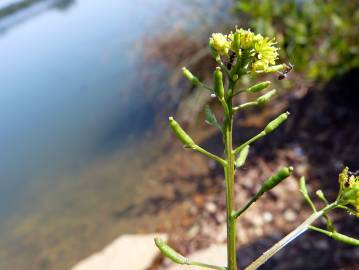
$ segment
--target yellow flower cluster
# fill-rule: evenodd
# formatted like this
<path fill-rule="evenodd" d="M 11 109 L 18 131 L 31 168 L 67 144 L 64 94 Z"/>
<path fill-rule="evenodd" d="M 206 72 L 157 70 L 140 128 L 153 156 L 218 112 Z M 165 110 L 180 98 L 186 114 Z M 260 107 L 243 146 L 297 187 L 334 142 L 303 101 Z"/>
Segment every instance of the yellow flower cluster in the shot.
<path fill-rule="evenodd" d="M 356 208 L 356 209 L 359 214 L 359 177 L 354 175 L 351 175 L 348 167 L 345 167 L 344 169 L 339 176 L 339 180 L 341 188 L 344 192 L 349 191 L 347 192 L 351 195 L 348 203 L 352 205 Z"/>
<path fill-rule="evenodd" d="M 263 36 L 259 34 L 255 34 L 249 30 L 245 30 L 241 28 L 236 30 L 234 33 L 232 32 L 228 35 L 224 35 L 220 33 L 213 33 L 209 41 L 209 44 L 211 49 L 214 56 L 222 55 L 227 57 L 230 50 L 238 57 L 242 55 L 246 55 L 246 57 L 250 57 L 250 67 L 252 71 L 257 73 L 268 72 L 272 69 L 269 68 L 275 64 L 278 57 L 278 48 L 274 45 L 276 44 L 274 40 Z"/>

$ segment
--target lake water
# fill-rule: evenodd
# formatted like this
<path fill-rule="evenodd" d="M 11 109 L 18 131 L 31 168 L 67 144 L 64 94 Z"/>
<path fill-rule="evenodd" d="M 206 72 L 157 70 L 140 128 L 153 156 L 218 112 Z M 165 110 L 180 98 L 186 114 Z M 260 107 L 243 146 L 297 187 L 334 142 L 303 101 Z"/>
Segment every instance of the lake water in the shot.
<path fill-rule="evenodd" d="M 153 123 L 157 110 L 156 96 L 168 88 L 168 83 L 163 80 L 156 82 L 156 77 L 161 78 L 172 71 L 162 64 L 144 67 L 150 69 L 153 83 L 147 84 L 142 76 L 144 40 L 175 28 L 198 32 L 208 20 L 207 16 L 214 20 L 222 20 L 226 10 L 216 10 L 229 5 L 216 3 L 212 9 L 213 1 L 181 1 L 175 4 L 169 0 L 41 0 L 10 1 L 4 0 L 0 2 L 0 125 L 0 269 L 63 269 L 117 234 L 127 232 L 128 227 L 118 228 L 105 235 L 93 236 L 106 226 L 106 218 L 98 213 L 105 212 L 115 203 L 118 210 L 124 208 L 138 196 L 136 187 L 143 182 L 141 171 L 138 166 L 146 160 L 160 154 L 156 151 L 159 141 L 145 142 L 154 133 Z M 97 238 L 102 240 L 84 244 L 88 240 Z M 83 252 L 71 252 L 74 248 Z"/>

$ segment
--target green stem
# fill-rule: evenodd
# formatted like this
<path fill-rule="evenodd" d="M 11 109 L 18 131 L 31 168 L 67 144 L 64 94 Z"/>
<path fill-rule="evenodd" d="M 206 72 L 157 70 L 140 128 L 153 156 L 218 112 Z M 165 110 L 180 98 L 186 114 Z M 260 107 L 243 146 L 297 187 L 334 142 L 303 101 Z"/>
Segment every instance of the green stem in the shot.
<path fill-rule="evenodd" d="M 238 147 L 234 150 L 234 155 L 238 154 L 243 148 L 258 140 L 259 139 L 260 139 L 266 135 L 265 131 L 263 131 L 261 132 L 255 136 Z"/>
<path fill-rule="evenodd" d="M 187 264 L 190 265 L 197 266 L 211 269 L 220 270 L 226 270 L 227 268 L 225 267 L 217 266 L 204 263 L 193 261 L 191 261 Z"/>
<path fill-rule="evenodd" d="M 325 214 L 332 209 L 338 206 L 337 205 L 336 203 L 332 203 L 321 210 L 317 212 L 314 213 L 300 225 L 286 236 L 274 245 L 257 259 L 253 262 L 247 267 L 246 266 L 245 270 L 254 270 L 258 268 L 262 265 L 269 259 L 273 256 L 289 243 L 295 239 L 297 237 L 306 231 L 307 231 L 311 224 L 323 215 Z"/>
<path fill-rule="evenodd" d="M 246 107 L 257 106 L 258 104 L 259 103 L 255 101 L 251 101 L 251 102 L 244 103 L 238 106 L 233 108 L 234 111 L 236 112 L 240 110 L 241 109 L 248 108 Z"/>
<path fill-rule="evenodd" d="M 227 219 L 227 242 L 228 270 L 237 270 L 236 257 L 236 220 L 231 216 L 234 212 L 235 207 L 234 206 L 234 156 L 232 142 L 232 135 L 233 117 L 231 111 L 231 104 L 227 104 L 230 109 L 230 113 L 227 117 L 227 122 L 225 126 L 225 147 L 226 153 L 227 163 L 224 169 L 225 170 L 226 190 L 226 197 Z"/>
<path fill-rule="evenodd" d="M 262 195 L 258 193 L 257 194 L 247 201 L 247 203 L 239 210 L 232 215 L 234 219 L 236 219 L 244 212 L 255 202 L 257 201 L 257 199 Z"/>
<path fill-rule="evenodd" d="M 212 159 L 216 161 L 224 167 L 226 165 L 226 161 L 221 158 L 220 157 L 209 152 L 197 145 L 196 145 L 192 147 L 192 149 Z"/>

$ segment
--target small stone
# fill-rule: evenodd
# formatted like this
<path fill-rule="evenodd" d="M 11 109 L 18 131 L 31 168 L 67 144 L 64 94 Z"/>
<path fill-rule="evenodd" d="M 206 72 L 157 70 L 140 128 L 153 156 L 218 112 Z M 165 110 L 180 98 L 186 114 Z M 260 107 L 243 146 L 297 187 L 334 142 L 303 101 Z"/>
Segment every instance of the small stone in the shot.
<path fill-rule="evenodd" d="M 295 221 L 297 217 L 297 215 L 293 210 L 289 209 L 287 209 L 284 213 L 284 218 L 286 221 L 291 222 Z"/>
<path fill-rule="evenodd" d="M 206 202 L 205 209 L 210 213 L 215 213 L 217 210 L 217 206 L 212 202 L 208 202 L 207 204 Z"/>
<path fill-rule="evenodd" d="M 265 223 L 269 223 L 272 222 L 273 218 L 273 216 L 269 211 L 268 213 L 267 211 L 263 213 L 263 220 Z"/>
<path fill-rule="evenodd" d="M 325 240 L 320 240 L 315 242 L 315 247 L 322 250 L 325 250 L 329 248 L 329 245 L 327 241 Z"/>

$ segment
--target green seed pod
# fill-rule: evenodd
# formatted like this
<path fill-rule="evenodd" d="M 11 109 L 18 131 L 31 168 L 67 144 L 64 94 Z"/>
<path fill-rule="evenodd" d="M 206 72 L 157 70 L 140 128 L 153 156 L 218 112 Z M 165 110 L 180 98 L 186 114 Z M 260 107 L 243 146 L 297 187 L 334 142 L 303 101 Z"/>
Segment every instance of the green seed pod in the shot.
<path fill-rule="evenodd" d="M 220 67 L 217 67 L 215 71 L 214 70 L 213 81 L 214 86 L 213 88 L 214 92 L 219 99 L 222 99 L 224 96 L 223 76 L 222 72 L 221 71 Z"/>
<path fill-rule="evenodd" d="M 293 171 L 293 167 L 287 167 L 280 169 L 280 170 L 266 180 L 262 185 L 259 193 L 263 194 L 263 193 L 268 191 L 275 187 L 277 185 L 286 178 L 291 175 Z"/>
<path fill-rule="evenodd" d="M 246 146 L 241 150 L 237 159 L 235 162 L 235 166 L 238 168 L 242 167 L 244 165 L 248 155 L 250 146 L 248 145 Z"/>
<path fill-rule="evenodd" d="M 270 122 L 265 128 L 264 130 L 266 134 L 268 134 L 272 132 L 277 128 L 286 120 L 287 120 L 288 116 L 289 116 L 289 112 L 287 112 L 280 115 L 275 119 Z"/>
<path fill-rule="evenodd" d="M 233 38 L 231 46 L 232 48 L 235 52 L 239 52 L 240 48 L 241 50 L 240 43 L 240 33 L 236 31 L 233 35 Z"/>
<path fill-rule="evenodd" d="M 287 67 L 283 64 L 281 64 L 279 65 L 271 66 L 267 68 L 266 68 L 265 72 L 275 72 L 284 70 Z"/>
<path fill-rule="evenodd" d="M 194 86 L 198 86 L 200 83 L 199 79 L 192 74 L 187 68 L 183 67 L 182 70 L 182 71 L 184 75 Z"/>
<path fill-rule="evenodd" d="M 174 262 L 178 264 L 188 264 L 188 259 L 177 252 L 165 243 L 162 239 L 156 238 L 154 240 L 156 245 L 160 250 L 164 256 L 165 256 Z"/>
<path fill-rule="evenodd" d="M 256 101 L 258 105 L 263 105 L 269 102 L 271 98 L 275 95 L 277 91 L 274 89 L 272 90 L 267 93 L 263 95 L 258 98 L 257 99 Z"/>
<path fill-rule="evenodd" d="M 345 235 L 337 232 L 333 232 L 331 236 L 334 239 L 340 242 L 351 245 L 358 246 L 359 246 L 359 240 L 356 239 Z"/>
<path fill-rule="evenodd" d="M 253 93 L 255 93 L 263 90 L 268 87 L 271 83 L 270 81 L 264 81 L 266 82 L 262 82 L 250 87 L 247 90 L 246 88 L 246 92 Z"/>
<path fill-rule="evenodd" d="M 179 140 L 186 146 L 192 148 L 196 145 L 195 144 L 188 134 L 184 131 L 178 123 L 174 120 L 172 116 L 170 117 L 169 118 L 169 123 L 171 128 Z"/>

